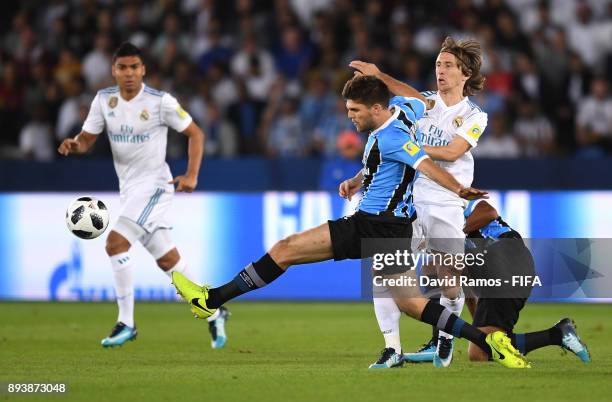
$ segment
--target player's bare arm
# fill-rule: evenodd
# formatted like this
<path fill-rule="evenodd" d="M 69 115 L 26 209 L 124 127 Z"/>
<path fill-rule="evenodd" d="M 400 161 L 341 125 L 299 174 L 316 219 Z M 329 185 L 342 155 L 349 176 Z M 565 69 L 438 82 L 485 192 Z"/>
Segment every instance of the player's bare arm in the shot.
<path fill-rule="evenodd" d="M 193 122 L 182 132 L 188 137 L 188 164 L 186 173 L 183 175 L 177 176 L 170 182 L 177 185 L 176 192 L 186 192 L 190 193 L 194 191 L 197 185 L 199 172 L 204 151 L 205 135 L 198 125 Z"/>
<path fill-rule="evenodd" d="M 97 139 L 98 135 L 91 134 L 83 131 L 74 138 L 68 138 L 64 139 L 58 148 L 58 152 L 62 155 L 67 156 L 71 154 L 83 154 L 88 152 L 93 146 Z"/>
<path fill-rule="evenodd" d="M 487 192 L 470 187 L 464 187 L 449 173 L 434 163 L 430 158 L 425 159 L 418 165 L 417 170 L 421 172 L 433 180 L 440 185 L 455 193 L 460 197 L 469 200 L 484 198 L 488 198 Z"/>
<path fill-rule="evenodd" d="M 340 197 L 347 199 L 350 201 L 353 195 L 357 193 L 361 189 L 363 181 L 363 174 L 361 169 L 355 176 L 342 182 L 339 187 L 339 193 Z"/>
<path fill-rule="evenodd" d="M 497 210 L 486 201 L 478 202 L 473 211 L 467 219 L 463 231 L 467 234 L 480 229 L 488 225 L 492 221 L 499 217 Z"/>
<path fill-rule="evenodd" d="M 464 138 L 457 136 L 447 145 L 443 146 L 436 146 L 434 147 L 425 145 L 423 148 L 424 150 L 432 159 L 437 160 L 450 162 L 454 162 L 467 152 L 470 150 L 471 146 Z"/>
<path fill-rule="evenodd" d="M 365 75 L 371 75 L 381 79 L 386 84 L 390 91 L 392 93 L 399 96 L 412 97 L 419 99 L 425 103 L 429 110 L 431 107 L 430 101 L 423 96 L 421 94 L 417 89 L 394 78 L 383 72 L 374 64 L 356 60 L 354 60 L 348 65 L 357 71 L 357 73 Z"/>

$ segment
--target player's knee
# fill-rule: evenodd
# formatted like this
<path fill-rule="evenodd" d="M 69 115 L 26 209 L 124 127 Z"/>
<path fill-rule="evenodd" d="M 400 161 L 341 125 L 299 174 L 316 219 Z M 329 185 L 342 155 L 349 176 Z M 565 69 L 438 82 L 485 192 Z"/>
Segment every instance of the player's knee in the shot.
<path fill-rule="evenodd" d="M 298 250 L 296 243 L 297 237 L 296 235 L 291 235 L 286 238 L 279 241 L 273 246 L 269 253 L 275 262 L 280 266 L 288 266 L 293 264 L 296 258 L 296 254 Z"/>
<path fill-rule="evenodd" d="M 488 361 L 488 355 L 481 349 L 477 346 L 472 343 L 470 343 L 468 349 L 468 357 L 470 361 L 475 362 L 481 362 Z"/>
<path fill-rule="evenodd" d="M 165 271 L 172 269 L 178 262 L 180 260 L 180 256 L 177 249 L 174 248 L 165 254 L 157 260 L 158 267 Z"/>
<path fill-rule="evenodd" d="M 448 299 L 449 299 L 449 302 L 451 305 L 457 302 L 456 298 L 457 299 L 460 295 L 461 289 L 460 287 L 452 287 L 450 288 L 446 288 L 442 289 L 442 295 Z"/>
<path fill-rule="evenodd" d="M 422 308 L 418 304 L 418 299 L 409 298 L 403 297 L 398 297 L 394 296 L 394 300 L 401 312 L 403 312 L 409 316 L 418 320 L 420 320 L 421 316 Z"/>
<path fill-rule="evenodd" d="M 105 247 L 107 255 L 112 256 L 123 252 L 127 252 L 130 247 L 129 241 L 122 236 L 111 232 L 107 238 Z"/>

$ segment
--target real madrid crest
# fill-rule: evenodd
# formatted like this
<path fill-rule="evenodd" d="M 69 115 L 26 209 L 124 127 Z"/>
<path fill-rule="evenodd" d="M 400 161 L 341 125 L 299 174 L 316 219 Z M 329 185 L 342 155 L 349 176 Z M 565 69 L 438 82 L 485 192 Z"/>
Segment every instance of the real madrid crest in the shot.
<path fill-rule="evenodd" d="M 460 127 L 463 123 L 464 121 L 463 116 L 457 116 L 453 121 L 452 125 L 456 128 Z"/>
<path fill-rule="evenodd" d="M 149 112 L 145 109 L 143 109 L 140 115 L 140 119 L 144 121 L 148 120 L 149 118 Z"/>
<path fill-rule="evenodd" d="M 111 96 L 108 102 L 108 105 L 111 109 L 116 107 L 118 103 L 118 98 L 116 96 Z"/>

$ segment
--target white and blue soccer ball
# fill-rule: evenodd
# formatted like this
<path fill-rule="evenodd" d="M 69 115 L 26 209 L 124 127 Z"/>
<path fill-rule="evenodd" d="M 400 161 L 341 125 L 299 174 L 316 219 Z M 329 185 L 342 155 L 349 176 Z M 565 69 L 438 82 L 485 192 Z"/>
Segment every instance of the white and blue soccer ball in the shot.
<path fill-rule="evenodd" d="M 109 214 L 107 208 L 103 202 L 93 197 L 81 197 L 73 201 L 69 206 L 66 212 L 66 223 L 69 230 L 76 236 L 83 239 L 93 239 L 103 234 L 107 227 L 109 222 Z"/>

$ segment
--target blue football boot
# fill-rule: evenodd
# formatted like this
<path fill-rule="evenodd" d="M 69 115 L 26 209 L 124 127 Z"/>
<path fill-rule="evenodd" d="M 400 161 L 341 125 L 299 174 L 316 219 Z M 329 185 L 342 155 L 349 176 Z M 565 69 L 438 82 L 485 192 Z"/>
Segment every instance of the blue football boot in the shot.
<path fill-rule="evenodd" d="M 117 322 L 110 335 L 102 340 L 101 345 L 106 348 L 111 347 L 121 346 L 126 342 L 135 340 L 137 336 L 137 331 L 136 326 L 132 327 L 129 327 L 122 322 Z"/>
<path fill-rule="evenodd" d="M 401 367 L 404 362 L 403 356 L 401 352 L 397 353 L 394 348 L 386 348 L 382 351 L 381 355 L 377 361 L 369 366 L 370 369 L 385 369 L 397 367 Z"/>
<path fill-rule="evenodd" d="M 227 341 L 227 336 L 225 330 L 225 324 L 231 314 L 227 308 L 222 306 L 218 308 L 219 312 L 219 315 L 216 319 L 209 322 L 209 330 L 211 337 L 211 347 L 214 349 L 219 349 L 224 347 Z"/>
<path fill-rule="evenodd" d="M 409 353 L 404 353 L 404 360 L 408 362 L 416 363 L 427 362 L 432 362 L 437 349 L 437 338 L 432 338 L 429 342 L 423 345 L 417 352 Z"/>
<path fill-rule="evenodd" d="M 438 337 L 438 343 L 436 352 L 433 359 L 433 365 L 438 368 L 448 367 L 452 361 L 453 353 L 453 338 L 449 339 L 442 336 Z"/>
<path fill-rule="evenodd" d="M 569 318 L 564 318 L 553 326 L 557 328 L 561 331 L 562 339 L 562 348 L 570 351 L 576 355 L 582 362 L 587 363 L 591 362 L 590 354 L 586 345 L 580 338 L 577 332 L 576 326 L 573 320 Z"/>

